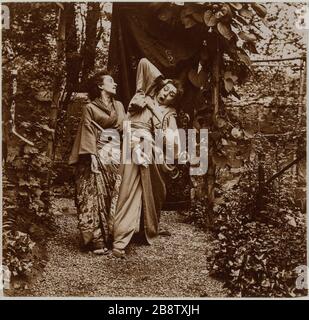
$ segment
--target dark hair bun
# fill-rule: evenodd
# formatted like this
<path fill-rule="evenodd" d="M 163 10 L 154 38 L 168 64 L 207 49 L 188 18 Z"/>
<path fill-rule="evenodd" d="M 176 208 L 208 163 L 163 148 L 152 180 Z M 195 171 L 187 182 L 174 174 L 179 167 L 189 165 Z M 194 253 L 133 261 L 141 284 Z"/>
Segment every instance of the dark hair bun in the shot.
<path fill-rule="evenodd" d="M 90 74 L 86 83 L 86 88 L 88 95 L 88 97 L 91 101 L 96 99 L 96 98 L 100 97 L 101 93 L 99 88 L 97 87 L 102 84 L 103 84 L 103 77 L 109 75 L 110 75 L 107 71 L 107 70 L 103 69 L 105 70 L 100 70 L 94 73 L 92 73 Z"/>

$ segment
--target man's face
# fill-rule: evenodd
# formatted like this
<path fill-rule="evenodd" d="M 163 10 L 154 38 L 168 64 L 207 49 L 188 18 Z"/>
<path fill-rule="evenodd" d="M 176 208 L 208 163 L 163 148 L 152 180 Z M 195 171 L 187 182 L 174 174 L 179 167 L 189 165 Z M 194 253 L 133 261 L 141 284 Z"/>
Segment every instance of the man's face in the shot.
<path fill-rule="evenodd" d="M 173 84 L 169 83 L 168 83 L 158 92 L 157 97 L 157 101 L 158 101 L 160 105 L 164 105 L 168 106 L 169 105 L 173 102 L 175 98 L 177 93 L 177 89 Z"/>
<path fill-rule="evenodd" d="M 103 77 L 103 85 L 100 86 L 100 88 L 104 90 L 108 93 L 112 95 L 115 95 L 116 93 L 117 84 L 115 83 L 113 78 L 112 77 L 107 75 Z"/>

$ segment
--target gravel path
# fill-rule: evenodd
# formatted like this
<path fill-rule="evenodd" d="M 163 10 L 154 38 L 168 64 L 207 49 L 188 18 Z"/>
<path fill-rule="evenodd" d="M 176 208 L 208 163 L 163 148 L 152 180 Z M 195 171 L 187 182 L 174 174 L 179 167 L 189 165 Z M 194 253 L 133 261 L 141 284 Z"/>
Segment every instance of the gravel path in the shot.
<path fill-rule="evenodd" d="M 56 217 L 56 222 L 58 229 L 55 236 L 48 241 L 47 250 L 49 259 L 44 272 L 33 281 L 27 296 L 50 296 L 101 297 L 211 297 L 226 296 L 226 292 L 222 287 L 222 283 L 208 276 L 205 264 L 206 253 L 209 248 L 209 236 L 202 231 L 189 224 L 183 223 L 183 218 L 178 212 L 163 212 L 161 221 L 162 227 L 167 229 L 172 233 L 172 237 L 158 237 L 151 246 L 131 244 L 128 250 L 127 259 L 116 259 L 110 255 L 104 256 L 97 256 L 90 253 L 84 253 L 79 251 L 79 236 L 77 228 L 77 219 L 72 203 L 62 209 L 64 213 Z M 68 204 L 68 200 L 62 199 L 64 204 Z"/>

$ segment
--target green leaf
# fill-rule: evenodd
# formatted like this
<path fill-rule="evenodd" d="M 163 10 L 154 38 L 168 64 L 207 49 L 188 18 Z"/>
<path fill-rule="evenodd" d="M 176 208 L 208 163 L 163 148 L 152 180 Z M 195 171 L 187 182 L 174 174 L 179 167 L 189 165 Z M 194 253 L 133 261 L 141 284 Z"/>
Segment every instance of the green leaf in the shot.
<path fill-rule="evenodd" d="M 261 18 L 262 23 L 268 28 L 269 28 L 269 23 L 268 22 L 265 18 Z"/>
<path fill-rule="evenodd" d="M 238 78 L 235 74 L 234 76 L 231 71 L 226 71 L 224 74 L 224 79 L 230 79 L 235 83 L 236 83 Z"/>
<path fill-rule="evenodd" d="M 40 126 L 42 129 L 51 133 L 54 133 L 55 131 L 55 129 L 50 128 L 48 125 L 44 124 L 45 125 L 40 125 Z"/>
<path fill-rule="evenodd" d="M 207 84 L 207 77 L 206 73 L 202 70 L 198 73 L 193 69 L 191 69 L 188 73 L 188 77 L 192 84 L 196 87 L 201 89 L 203 87 Z"/>
<path fill-rule="evenodd" d="M 241 98 L 237 92 L 236 92 L 234 88 L 233 88 L 231 92 L 230 93 L 238 99 L 240 100 Z"/>
<path fill-rule="evenodd" d="M 30 185 L 29 181 L 23 180 L 25 179 L 20 178 L 19 181 L 19 186 L 29 186 Z"/>
<path fill-rule="evenodd" d="M 221 152 L 225 155 L 229 157 L 235 157 L 239 150 L 237 149 L 239 148 L 237 144 L 236 145 L 232 145 L 232 143 L 228 144 L 230 145 L 222 146 Z"/>
<path fill-rule="evenodd" d="M 186 17 L 182 17 L 181 20 L 184 25 L 186 29 L 190 28 L 196 25 L 197 23 L 194 19 L 189 16 L 184 16 Z"/>
<path fill-rule="evenodd" d="M 234 2 L 230 2 L 229 5 L 235 9 L 238 10 L 242 9 L 242 4 L 240 3 Z"/>
<path fill-rule="evenodd" d="M 286 218 L 288 224 L 294 227 L 297 227 L 297 224 L 295 218 L 289 215 L 287 215 Z"/>
<path fill-rule="evenodd" d="M 214 162 L 218 167 L 223 168 L 226 166 L 228 159 L 224 156 L 222 156 L 214 154 L 212 156 L 213 163 Z"/>
<path fill-rule="evenodd" d="M 181 18 L 183 17 L 192 15 L 195 11 L 195 9 L 191 6 L 186 6 L 188 7 L 184 7 L 181 11 Z"/>
<path fill-rule="evenodd" d="M 242 31 L 238 33 L 239 38 L 245 41 L 249 42 L 253 42 L 257 40 L 257 38 L 254 34 L 250 33 L 247 33 L 243 31 Z"/>
<path fill-rule="evenodd" d="M 245 18 L 251 19 L 253 16 L 254 15 L 252 11 L 248 9 L 244 8 L 242 8 L 239 12 L 240 15 Z"/>
<path fill-rule="evenodd" d="M 24 153 L 27 154 L 38 154 L 39 152 L 39 150 L 37 148 L 26 145 L 24 148 Z"/>
<path fill-rule="evenodd" d="M 238 278 L 240 274 L 240 269 L 236 270 L 232 270 L 231 272 L 231 276 Z"/>
<path fill-rule="evenodd" d="M 41 188 L 37 188 L 34 192 L 34 193 L 38 198 L 42 195 L 43 191 Z"/>
<path fill-rule="evenodd" d="M 227 191 L 228 190 L 232 188 L 239 183 L 240 177 L 237 177 L 233 179 L 229 181 L 227 181 L 223 186 L 222 184 L 222 189 Z"/>
<path fill-rule="evenodd" d="M 16 157 L 20 154 L 20 147 L 18 144 L 17 146 L 13 146 L 9 145 L 8 148 L 8 155 L 6 160 L 8 161 L 6 162 L 13 162 Z M 14 164 L 16 161 L 15 159 L 15 161 Z"/>
<path fill-rule="evenodd" d="M 228 159 L 228 160 L 227 164 L 231 167 L 234 168 L 238 168 L 242 166 L 243 166 L 243 161 L 239 159 Z"/>
<path fill-rule="evenodd" d="M 192 12 L 192 16 L 197 22 L 202 23 L 203 23 L 204 19 L 203 18 L 203 14 L 198 12 L 194 12 L 193 14 Z"/>
<path fill-rule="evenodd" d="M 226 38 L 226 39 L 231 40 L 234 34 L 230 28 L 230 27 L 225 24 L 224 24 L 221 22 L 220 21 L 217 25 L 217 28 L 220 34 Z"/>
<path fill-rule="evenodd" d="M 234 87 L 234 83 L 232 79 L 230 78 L 226 78 L 228 79 L 224 79 L 224 85 L 227 92 L 230 92 Z"/>
<path fill-rule="evenodd" d="M 221 12 L 222 10 L 224 16 L 224 20 L 228 19 L 228 20 L 232 18 L 233 14 L 233 13 L 229 4 L 228 3 L 224 3 L 221 9 Z"/>
<path fill-rule="evenodd" d="M 237 51 L 237 53 L 239 60 L 249 67 L 251 66 L 251 61 L 249 56 L 243 51 Z"/>
<path fill-rule="evenodd" d="M 243 44 L 243 48 L 251 52 L 251 53 L 258 54 L 258 52 L 254 43 L 250 42 L 247 42 Z"/>
<path fill-rule="evenodd" d="M 239 22 L 243 25 L 248 25 L 248 22 L 240 16 L 238 15 L 236 15 L 234 20 L 236 21 L 237 20 Z"/>
<path fill-rule="evenodd" d="M 56 2 L 57 6 L 59 6 L 63 11 L 64 9 L 64 5 L 62 3 L 58 2 Z"/>
<path fill-rule="evenodd" d="M 254 130 L 249 128 L 250 129 L 245 129 L 243 130 L 245 137 L 249 138 L 253 138 L 255 134 L 255 131 Z"/>
<path fill-rule="evenodd" d="M 29 196 L 28 192 L 24 191 L 20 191 L 18 192 L 19 196 L 24 197 L 29 197 Z"/>
<path fill-rule="evenodd" d="M 223 240 L 227 238 L 223 235 L 225 234 L 219 233 L 218 236 L 219 240 Z"/>
<path fill-rule="evenodd" d="M 204 13 L 204 20 L 205 24 L 209 27 L 212 27 L 216 25 L 217 23 L 217 18 L 212 13 L 212 11 L 208 10 Z"/>
<path fill-rule="evenodd" d="M 226 125 L 226 121 L 222 118 L 218 117 L 216 121 L 217 126 L 220 128 L 224 127 Z"/>
<path fill-rule="evenodd" d="M 236 139 L 240 138 L 242 135 L 242 131 L 239 129 L 234 127 L 231 131 L 231 135 Z"/>
<path fill-rule="evenodd" d="M 191 6 L 187 6 L 189 7 L 185 7 L 181 12 L 180 16 L 181 20 L 185 27 L 185 28 L 189 28 L 193 27 L 197 23 L 195 19 L 194 19 L 192 15 L 195 11 L 195 9 Z"/>
<path fill-rule="evenodd" d="M 251 3 L 251 6 L 259 17 L 263 18 L 267 15 L 267 11 L 265 7 L 261 4 L 257 3 Z"/>

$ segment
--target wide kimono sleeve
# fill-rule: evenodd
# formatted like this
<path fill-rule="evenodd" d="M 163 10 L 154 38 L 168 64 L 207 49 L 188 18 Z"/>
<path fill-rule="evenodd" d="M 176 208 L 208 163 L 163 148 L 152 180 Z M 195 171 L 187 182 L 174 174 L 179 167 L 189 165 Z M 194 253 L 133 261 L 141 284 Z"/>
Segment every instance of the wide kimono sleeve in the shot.
<path fill-rule="evenodd" d="M 126 119 L 126 113 L 123 104 L 119 101 L 115 101 L 115 106 L 117 113 L 117 127 L 120 132 L 122 132 L 123 128 L 123 121 L 127 120 Z"/>
<path fill-rule="evenodd" d="M 91 122 L 92 119 L 94 118 L 93 111 L 90 104 L 84 107 L 83 110 L 81 120 L 78 127 L 77 133 L 69 160 L 69 164 L 73 164 L 78 161 L 79 155 L 88 154 L 97 154 L 97 130 Z"/>
<path fill-rule="evenodd" d="M 153 93 L 155 81 L 158 77 L 163 77 L 160 71 L 146 58 L 142 58 L 138 64 L 136 80 L 136 93 L 132 99 L 129 104 L 128 112 L 132 114 L 142 110 L 149 104 L 151 104 L 152 99 L 148 96 Z"/>
<path fill-rule="evenodd" d="M 147 59 L 146 58 L 142 58 L 138 64 L 136 80 L 136 92 L 142 91 L 146 94 L 150 94 L 151 89 L 153 89 L 153 84 L 154 86 L 155 81 L 158 77 L 162 77 L 162 73 Z"/>

